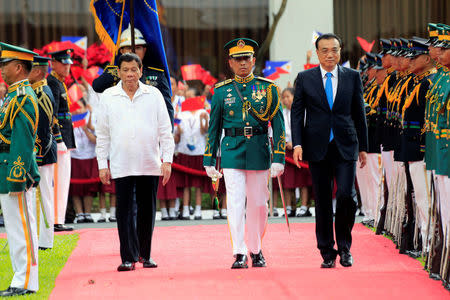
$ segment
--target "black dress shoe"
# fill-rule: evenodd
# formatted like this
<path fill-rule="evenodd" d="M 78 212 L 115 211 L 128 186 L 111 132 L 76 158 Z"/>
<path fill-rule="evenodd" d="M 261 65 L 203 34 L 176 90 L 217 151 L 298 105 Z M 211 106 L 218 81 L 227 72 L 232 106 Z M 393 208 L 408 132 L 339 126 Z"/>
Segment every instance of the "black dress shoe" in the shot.
<path fill-rule="evenodd" d="M 441 280 L 441 277 L 439 273 L 430 273 L 429 275 L 429 279 L 430 278 L 437 281 Z"/>
<path fill-rule="evenodd" d="M 116 217 L 109 217 L 109 222 L 117 222 L 117 221 Z"/>
<path fill-rule="evenodd" d="M 4 220 L 3 216 L 0 216 L 0 227 L 4 227 Z"/>
<path fill-rule="evenodd" d="M 262 253 L 262 251 L 261 251 L 257 254 L 250 253 L 250 256 L 252 260 L 252 267 L 266 267 L 266 262 L 264 257 Z"/>
<path fill-rule="evenodd" d="M 155 261 L 151 258 L 150 259 L 146 260 L 148 259 L 142 259 L 142 261 L 140 260 L 143 264 L 143 268 L 157 268 L 157 265 Z"/>
<path fill-rule="evenodd" d="M 122 264 L 118 266 L 117 271 L 121 272 L 122 271 L 130 271 L 135 270 L 135 263 L 129 262 L 123 262 Z"/>
<path fill-rule="evenodd" d="M 48 249 L 52 249 L 51 248 L 43 247 L 38 247 L 39 250 L 43 250 L 44 251 Z"/>
<path fill-rule="evenodd" d="M 35 293 L 35 291 L 27 290 L 27 289 L 12 287 L 10 287 L 6 290 L 0 291 L 0 297 L 20 296 L 22 295 L 31 294 Z"/>
<path fill-rule="evenodd" d="M 342 251 L 344 252 L 340 252 L 340 261 L 339 261 L 341 265 L 345 267 L 349 267 L 352 266 L 353 262 L 353 258 L 350 252 L 348 251 Z"/>
<path fill-rule="evenodd" d="M 247 255 L 239 254 L 238 255 L 237 253 L 235 262 L 232 264 L 231 269 L 241 269 L 248 268 L 247 260 Z"/>
<path fill-rule="evenodd" d="M 63 224 L 55 224 L 54 227 L 54 231 L 56 232 L 69 231 L 73 231 L 73 227 L 67 226 Z"/>
<path fill-rule="evenodd" d="M 334 268 L 335 266 L 335 259 L 327 259 L 323 261 L 321 265 L 321 268 Z"/>

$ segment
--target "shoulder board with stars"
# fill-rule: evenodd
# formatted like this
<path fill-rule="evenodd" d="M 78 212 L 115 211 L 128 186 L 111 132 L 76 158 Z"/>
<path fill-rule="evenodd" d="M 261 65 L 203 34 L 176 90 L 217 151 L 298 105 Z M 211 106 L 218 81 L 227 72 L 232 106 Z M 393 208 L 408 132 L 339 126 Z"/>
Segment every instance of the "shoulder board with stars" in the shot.
<path fill-rule="evenodd" d="M 275 82 L 271 80 L 263 77 L 256 77 L 256 79 L 264 81 L 271 83 L 273 83 Z"/>
<path fill-rule="evenodd" d="M 215 88 L 218 88 L 227 84 L 231 83 L 233 80 L 234 79 L 227 79 L 227 80 L 220 82 L 215 85 Z"/>
<path fill-rule="evenodd" d="M 148 69 L 155 70 L 161 72 L 165 73 L 164 72 L 164 70 L 162 69 L 157 68 L 153 67 L 147 67 Z"/>

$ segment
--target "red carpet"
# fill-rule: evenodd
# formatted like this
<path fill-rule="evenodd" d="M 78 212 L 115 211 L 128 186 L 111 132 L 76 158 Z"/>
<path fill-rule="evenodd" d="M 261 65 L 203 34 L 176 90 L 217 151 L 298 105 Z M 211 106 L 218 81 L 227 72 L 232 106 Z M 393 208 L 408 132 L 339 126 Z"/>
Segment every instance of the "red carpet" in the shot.
<path fill-rule="evenodd" d="M 233 261 L 227 225 L 188 226 L 178 227 L 156 227 L 152 256 L 159 265 L 157 269 L 143 269 L 141 264 L 137 264 L 137 271 L 117 273 L 116 268 L 120 263 L 118 239 L 116 229 L 93 229 L 80 231 L 80 239 L 77 247 L 57 279 L 51 299 L 225 299 L 429 299 L 450 299 L 450 294 L 438 282 L 431 280 L 418 262 L 404 255 L 399 255 L 391 241 L 376 235 L 361 225 L 356 225 L 353 232 L 354 242 L 352 251 L 356 263 L 350 268 L 343 268 L 338 263 L 336 269 L 326 270 L 320 269 L 321 258 L 315 245 L 314 224 L 292 224 L 290 236 L 284 224 L 270 224 L 263 242 L 263 251 L 269 266 L 262 269 L 230 270 Z"/>

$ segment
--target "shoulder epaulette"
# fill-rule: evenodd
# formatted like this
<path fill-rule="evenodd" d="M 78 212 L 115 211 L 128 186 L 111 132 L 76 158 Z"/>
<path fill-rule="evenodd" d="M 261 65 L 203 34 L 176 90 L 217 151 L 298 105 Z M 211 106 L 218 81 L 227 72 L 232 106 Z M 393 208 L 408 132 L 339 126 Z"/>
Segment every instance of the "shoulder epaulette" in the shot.
<path fill-rule="evenodd" d="M 215 85 L 215 88 L 218 88 L 227 84 L 231 83 L 233 80 L 234 79 L 227 79 L 227 80 L 220 82 Z"/>
<path fill-rule="evenodd" d="M 146 67 L 149 69 L 156 70 L 157 71 L 164 72 L 164 70 L 162 69 L 151 67 Z"/>
<path fill-rule="evenodd" d="M 275 82 L 271 80 L 263 77 L 258 77 L 260 76 L 256 77 L 256 79 L 264 81 L 271 83 L 273 83 Z"/>
<path fill-rule="evenodd" d="M 26 90 L 25 86 L 19 86 L 16 91 L 16 96 L 18 97 L 26 95 Z"/>
<path fill-rule="evenodd" d="M 118 77 L 118 67 L 114 65 L 108 65 L 104 70 L 104 72 L 108 73 L 115 77 Z"/>

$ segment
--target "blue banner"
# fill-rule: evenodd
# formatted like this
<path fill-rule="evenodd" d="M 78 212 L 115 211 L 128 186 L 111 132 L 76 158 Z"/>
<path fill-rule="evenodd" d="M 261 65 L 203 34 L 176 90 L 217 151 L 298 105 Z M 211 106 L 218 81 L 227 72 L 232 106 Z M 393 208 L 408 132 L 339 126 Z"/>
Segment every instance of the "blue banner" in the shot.
<path fill-rule="evenodd" d="M 160 28 L 156 2 L 155 0 L 133 0 L 134 6 L 134 26 L 141 31 L 147 44 L 147 49 L 143 65 L 163 69 L 170 86 L 170 76 Z M 117 52 L 120 42 L 118 39 L 120 38 L 119 31 L 121 32 L 129 27 L 130 19 L 130 0 L 91 0 L 91 10 L 95 20 L 96 31 L 100 38 L 113 53 Z"/>

